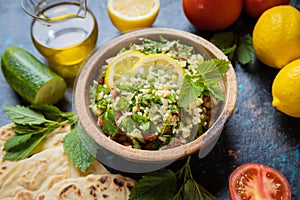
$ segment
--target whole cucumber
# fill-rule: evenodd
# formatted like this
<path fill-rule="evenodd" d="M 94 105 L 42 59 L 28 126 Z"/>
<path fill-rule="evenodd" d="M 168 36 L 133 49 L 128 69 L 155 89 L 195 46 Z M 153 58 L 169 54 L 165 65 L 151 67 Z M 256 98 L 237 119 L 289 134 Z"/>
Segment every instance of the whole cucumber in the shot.
<path fill-rule="evenodd" d="M 3 53 L 1 57 L 1 66 L 2 72 L 8 84 L 22 97 L 32 104 L 37 104 L 41 103 L 48 104 L 54 104 L 63 98 L 67 85 L 64 79 L 58 75 L 50 69 L 44 64 L 36 58 L 29 52 L 21 47 L 15 46 L 11 46 L 6 49 Z"/>

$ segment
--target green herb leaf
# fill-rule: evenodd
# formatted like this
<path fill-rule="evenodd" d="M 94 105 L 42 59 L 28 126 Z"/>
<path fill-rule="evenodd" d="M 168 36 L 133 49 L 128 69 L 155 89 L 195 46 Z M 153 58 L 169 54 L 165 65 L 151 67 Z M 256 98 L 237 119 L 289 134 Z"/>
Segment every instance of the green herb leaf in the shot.
<path fill-rule="evenodd" d="M 68 123 L 72 125 L 73 125 L 78 121 L 78 117 L 75 112 L 65 112 L 61 113 L 61 116 L 65 118 L 66 118 L 67 122 Z"/>
<path fill-rule="evenodd" d="M 232 62 L 236 61 L 236 60 L 243 65 L 254 62 L 254 51 L 252 41 L 250 34 L 248 34 L 244 36 L 237 36 L 239 35 L 232 33 L 234 32 L 222 32 L 220 33 L 215 33 L 211 39 L 210 41 L 216 45 Z"/>
<path fill-rule="evenodd" d="M 108 110 L 101 115 L 102 118 L 104 122 L 102 128 L 102 130 L 106 133 L 107 133 L 112 136 L 114 136 L 118 134 L 118 129 L 115 124 L 115 122 L 113 110 L 109 109 L 111 110 Z"/>
<path fill-rule="evenodd" d="M 8 106 L 4 105 L 4 109 L 10 119 L 15 123 L 25 125 L 34 125 L 41 124 L 47 122 L 47 121 L 42 114 L 34 111 L 27 107 L 22 106 L 18 105 L 14 106 Z"/>
<path fill-rule="evenodd" d="M 250 34 L 248 34 L 243 37 L 241 37 L 238 44 L 237 53 L 237 58 L 240 63 L 244 65 L 245 64 L 249 63 L 253 63 L 254 61 L 254 55 L 255 55 L 253 46 L 252 41 Z"/>
<path fill-rule="evenodd" d="M 197 184 L 198 188 L 201 193 L 204 200 L 217 200 L 217 198 L 209 192 L 203 187 L 199 184 Z"/>
<path fill-rule="evenodd" d="M 16 124 L 15 128 L 14 126 L 13 128 L 14 132 L 19 135 L 28 134 L 36 134 L 45 132 L 47 129 L 48 128 L 43 126 L 31 125 L 32 126 L 26 125 Z"/>
<path fill-rule="evenodd" d="M 45 104 L 33 104 L 35 105 L 30 105 L 29 108 L 30 108 L 41 113 L 46 117 L 44 118 L 51 120 L 56 121 L 61 117 L 62 111 L 60 110 L 56 107 L 51 105 Z"/>
<path fill-rule="evenodd" d="M 58 108 L 52 105 L 44 104 L 33 104 L 35 105 L 30 105 L 29 108 L 42 113 L 47 120 L 49 120 L 57 122 L 61 122 L 67 120 L 68 120 L 68 123 L 73 124 L 78 121 L 77 114 L 76 116 L 75 112 L 64 112 L 62 111 Z"/>
<path fill-rule="evenodd" d="M 218 76 L 214 78 L 218 78 L 219 78 L 227 72 L 229 68 L 230 62 L 222 59 L 212 59 L 203 62 L 199 64 L 197 70 L 200 75 L 204 76 L 212 73 L 217 75 Z M 215 77 L 211 77 L 213 78 Z"/>
<path fill-rule="evenodd" d="M 40 143 L 46 136 L 46 134 L 35 134 L 37 135 L 32 135 L 30 139 L 25 142 L 20 144 L 21 145 L 16 146 L 13 148 L 9 149 L 9 151 L 4 155 L 3 159 L 6 160 L 19 160 L 28 157 L 31 153 Z"/>
<path fill-rule="evenodd" d="M 77 131 L 78 135 L 80 138 L 82 143 L 85 147 L 85 149 L 87 149 L 91 155 L 91 156 L 96 157 L 97 152 L 98 148 L 98 144 L 89 136 L 80 124 L 78 124 L 78 125 L 74 127 L 75 131 Z"/>
<path fill-rule="evenodd" d="M 189 104 L 194 102 L 198 97 L 200 94 L 202 90 L 202 89 L 196 86 L 191 80 L 191 79 L 186 76 L 183 81 L 183 83 L 180 91 L 179 98 L 178 103 L 179 101 L 179 106 L 182 107 L 189 105 Z"/>
<path fill-rule="evenodd" d="M 17 146 L 26 142 L 31 138 L 32 134 L 27 134 L 25 135 L 15 135 L 9 138 L 6 142 L 4 146 L 4 150 L 8 150 Z"/>
<path fill-rule="evenodd" d="M 83 134 L 85 133 L 78 130 L 81 130 L 76 127 L 72 129 L 70 133 L 69 133 L 65 136 L 63 141 L 64 145 L 64 149 L 71 162 L 73 163 L 75 167 L 79 169 L 83 172 L 85 172 L 92 163 L 95 157 L 91 154 L 95 154 L 95 150 L 91 153 L 90 149 L 94 149 L 87 147 L 87 146 L 79 134 Z"/>
<path fill-rule="evenodd" d="M 174 196 L 173 200 L 191 200 L 189 199 L 198 200 L 217 200 L 217 198 L 215 197 L 206 190 L 195 181 L 192 175 L 192 172 L 190 166 L 190 158 L 192 157 L 188 157 L 186 164 L 177 172 L 178 176 L 177 177 L 178 180 L 181 184 L 176 195 Z"/>
<path fill-rule="evenodd" d="M 220 33 L 216 33 L 212 36 L 211 41 L 213 43 L 219 48 L 222 50 L 224 49 L 228 49 L 229 48 L 233 46 L 231 45 L 234 45 L 236 38 L 235 34 L 232 32 L 218 32 Z"/>
<path fill-rule="evenodd" d="M 225 55 L 227 55 L 230 60 L 233 60 L 237 46 L 236 44 L 237 42 L 237 36 L 232 32 L 222 32 L 218 33 L 215 33 L 211 39 L 211 42 L 215 44 Z"/>
<path fill-rule="evenodd" d="M 202 196 L 201 192 L 198 187 L 197 184 L 194 179 L 190 178 L 189 177 L 185 183 L 184 183 L 182 196 L 185 197 L 182 199 L 190 200 L 188 199 L 200 200 L 204 200 L 203 196 Z"/>
<path fill-rule="evenodd" d="M 176 175 L 171 170 L 163 169 L 161 170 L 149 173 L 145 175 L 139 180 L 137 184 L 133 189 L 129 197 L 129 200 L 155 200 L 159 199 L 162 200 L 167 200 L 172 199 L 176 190 Z"/>
<path fill-rule="evenodd" d="M 226 100 L 225 99 L 225 95 L 223 90 L 221 89 L 219 85 L 215 84 L 210 84 L 212 85 L 208 85 L 208 89 L 210 93 L 210 96 L 213 96 L 218 99 L 222 101 Z"/>

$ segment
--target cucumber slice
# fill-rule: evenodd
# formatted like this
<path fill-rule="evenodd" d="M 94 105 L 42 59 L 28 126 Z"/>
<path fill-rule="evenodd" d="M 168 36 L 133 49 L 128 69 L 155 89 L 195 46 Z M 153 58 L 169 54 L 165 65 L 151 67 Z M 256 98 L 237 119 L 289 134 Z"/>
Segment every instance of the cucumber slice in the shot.
<path fill-rule="evenodd" d="M 67 87 L 65 80 L 50 69 L 40 61 L 34 57 L 31 53 L 24 49 L 20 47 L 16 46 L 11 46 L 6 49 L 3 53 L 1 59 L 1 66 L 2 72 L 7 82 L 18 94 L 29 102 L 29 103 L 36 104 L 42 103 L 47 104 L 54 104 L 63 98 L 65 92 Z"/>

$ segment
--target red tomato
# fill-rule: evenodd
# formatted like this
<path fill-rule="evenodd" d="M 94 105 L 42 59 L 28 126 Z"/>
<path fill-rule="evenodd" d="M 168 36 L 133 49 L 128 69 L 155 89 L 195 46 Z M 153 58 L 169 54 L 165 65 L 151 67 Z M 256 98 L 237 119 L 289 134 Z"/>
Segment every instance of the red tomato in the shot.
<path fill-rule="evenodd" d="M 252 163 L 248 163 L 240 166 L 234 170 L 230 176 L 229 183 L 230 199 L 233 200 L 255 199 L 274 200 L 291 200 L 291 193 L 289 184 L 286 178 L 278 171 L 270 167 L 260 164 Z"/>
<path fill-rule="evenodd" d="M 255 18 L 257 18 L 266 10 L 270 8 L 275 6 L 289 4 L 290 2 L 290 0 L 243 0 L 244 6 L 244 8 L 247 14 Z"/>
<path fill-rule="evenodd" d="M 225 29 L 234 23 L 239 17 L 242 10 L 243 4 L 242 0 L 182 0 L 182 4 L 185 15 L 192 25 L 193 24 L 197 29 L 212 31 Z"/>

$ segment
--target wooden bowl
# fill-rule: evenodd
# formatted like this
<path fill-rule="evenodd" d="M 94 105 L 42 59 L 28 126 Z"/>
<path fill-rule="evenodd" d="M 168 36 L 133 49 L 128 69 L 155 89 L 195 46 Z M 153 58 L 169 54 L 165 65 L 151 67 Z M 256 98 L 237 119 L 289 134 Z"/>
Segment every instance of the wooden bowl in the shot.
<path fill-rule="evenodd" d="M 140 150 L 127 147 L 120 144 L 108 138 L 97 124 L 97 119 L 91 111 L 89 107 L 90 101 L 89 90 L 93 80 L 97 80 L 99 73 L 100 67 L 106 65 L 105 60 L 112 57 L 124 47 L 128 47 L 131 43 L 138 43 L 138 38 L 147 38 L 157 40 L 162 36 L 170 40 L 179 40 L 184 43 L 193 47 L 199 51 L 206 51 L 208 55 L 213 58 L 227 59 L 227 57 L 216 47 L 211 43 L 200 37 L 191 33 L 167 28 L 149 28 L 131 32 L 118 37 L 101 46 L 87 61 L 83 67 L 81 73 L 77 76 L 74 98 L 75 107 L 81 124 L 85 131 L 102 147 L 110 152 L 128 160 L 139 162 L 159 163 L 173 161 L 188 156 L 197 152 L 199 153 L 199 157 L 203 157 L 210 152 L 218 140 L 224 126 L 231 116 L 235 108 L 237 97 L 237 84 L 235 72 L 232 65 L 227 73 L 223 76 L 224 88 L 226 99 L 222 109 L 218 112 L 219 116 L 214 121 L 214 122 L 206 132 L 196 139 L 182 146 L 164 150 Z"/>

